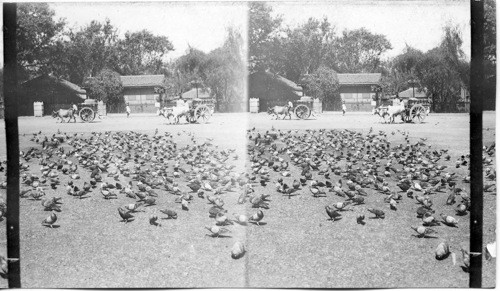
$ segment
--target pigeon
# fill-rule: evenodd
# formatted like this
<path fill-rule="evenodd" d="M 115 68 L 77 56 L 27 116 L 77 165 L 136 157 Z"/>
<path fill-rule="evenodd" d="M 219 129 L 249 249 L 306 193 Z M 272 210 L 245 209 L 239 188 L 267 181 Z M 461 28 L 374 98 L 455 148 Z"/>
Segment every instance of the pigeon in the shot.
<path fill-rule="evenodd" d="M 131 211 L 123 208 L 122 207 L 118 207 L 118 211 L 120 216 L 121 216 L 123 222 L 127 223 L 128 222 L 134 217 L 131 213 Z"/>
<path fill-rule="evenodd" d="M 42 221 L 42 225 L 46 226 L 50 226 L 48 227 L 53 228 L 54 223 L 56 222 L 58 218 L 56 214 L 53 211 L 49 216 Z"/>
<path fill-rule="evenodd" d="M 0 255 L 0 276 L 5 279 L 9 278 L 8 277 L 8 263 L 9 261 L 14 262 L 20 261 L 18 260 L 20 259 L 8 258 L 3 257 L 5 256 Z"/>
<path fill-rule="evenodd" d="M 349 201 L 343 201 L 345 202 L 341 202 L 335 203 L 332 205 L 335 209 L 340 211 L 344 211 L 347 206 L 350 205 L 351 202 Z"/>
<path fill-rule="evenodd" d="M 151 225 L 158 226 L 162 226 L 161 225 L 158 221 L 158 216 L 156 215 L 151 215 L 149 219 L 150 226 Z"/>
<path fill-rule="evenodd" d="M 255 223 L 256 224 L 260 226 L 261 220 L 263 219 L 264 215 L 263 211 L 261 210 L 259 210 L 249 218 L 249 222 Z"/>
<path fill-rule="evenodd" d="M 365 223 L 364 218 L 365 220 L 365 216 L 361 214 L 359 215 L 357 215 L 356 220 L 358 224 L 364 225 Z"/>
<path fill-rule="evenodd" d="M 371 208 L 367 208 L 368 211 L 374 214 L 375 214 L 375 218 L 383 218 L 381 219 L 385 218 L 385 213 L 382 211 L 377 209 Z"/>
<path fill-rule="evenodd" d="M 247 224 L 249 219 L 248 218 L 247 216 L 243 214 L 239 215 L 235 213 L 233 213 L 234 219 L 235 217 L 234 221 L 241 225 L 245 225 Z"/>
<path fill-rule="evenodd" d="M 159 211 L 167 215 L 167 219 L 177 219 L 178 215 L 177 217 L 177 212 L 174 211 L 169 209 L 162 209 Z"/>
<path fill-rule="evenodd" d="M 444 224 L 445 224 L 452 227 L 458 227 L 458 223 L 459 221 L 453 217 L 448 215 L 442 214 L 440 214 L 441 217 Z"/>
<path fill-rule="evenodd" d="M 329 206 L 325 206 L 325 208 L 327 215 L 331 218 L 328 220 L 335 221 L 341 218 L 341 214 L 333 208 Z"/>
<path fill-rule="evenodd" d="M 449 246 L 446 242 L 441 242 L 437 247 L 435 251 L 435 258 L 438 260 L 442 260 L 448 257 L 450 253 Z"/>
<path fill-rule="evenodd" d="M 414 227 L 412 226 L 411 228 L 418 233 L 418 237 L 427 237 L 427 235 L 431 233 L 435 233 L 436 231 L 430 228 L 424 227 L 426 226 L 422 226 Z"/>
<path fill-rule="evenodd" d="M 42 206 L 43 206 L 45 211 L 55 211 L 60 212 L 61 210 L 60 206 L 58 204 L 58 200 L 59 202 L 60 198 L 58 199 L 55 197 L 53 197 L 49 199 L 42 199 Z"/>
<path fill-rule="evenodd" d="M 474 252 L 470 252 L 462 248 L 461 247 L 461 251 L 463 260 L 463 264 L 462 268 L 465 272 L 469 272 L 470 264 L 470 257 L 472 256 L 474 257 L 479 256 L 482 254 L 480 253 Z"/>
<path fill-rule="evenodd" d="M 213 226 L 208 227 L 206 226 L 205 228 L 210 231 L 210 234 L 207 234 L 207 236 L 216 237 L 220 237 L 220 235 L 226 233 L 230 231 L 226 228 L 220 227 L 215 225 Z"/>
<path fill-rule="evenodd" d="M 235 242 L 231 250 L 231 257 L 234 259 L 238 259 L 244 256 L 244 255 L 246 251 L 245 246 L 243 243 L 239 242 Z"/>

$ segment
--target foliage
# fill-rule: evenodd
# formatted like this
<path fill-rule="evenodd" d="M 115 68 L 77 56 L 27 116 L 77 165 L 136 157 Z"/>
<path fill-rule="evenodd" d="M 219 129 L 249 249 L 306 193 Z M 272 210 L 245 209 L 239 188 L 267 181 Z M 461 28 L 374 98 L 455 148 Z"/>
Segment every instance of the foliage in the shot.
<path fill-rule="evenodd" d="M 302 82 L 305 86 L 308 93 L 317 98 L 321 100 L 325 100 L 333 97 L 338 94 L 339 84 L 337 74 L 334 70 L 329 68 L 325 66 L 320 66 L 314 73 L 305 75 Z"/>
<path fill-rule="evenodd" d="M 491 63 L 496 64 L 496 0 L 484 0 L 484 32 L 485 54 L 486 60 Z"/>
<path fill-rule="evenodd" d="M 483 66 L 486 80 L 484 87 L 484 110 L 495 110 L 496 96 L 496 0 L 484 0 L 484 50 L 485 58 Z"/>
<path fill-rule="evenodd" d="M 205 66 L 206 73 L 205 82 L 210 89 L 212 94 L 216 100 L 216 109 L 219 111 L 228 111 L 241 110 L 240 105 L 244 103 L 247 73 L 246 75 L 246 66 L 244 60 L 245 56 L 243 38 L 240 32 L 228 27 L 226 39 L 222 47 L 214 50 L 208 54 Z"/>
<path fill-rule="evenodd" d="M 432 99 L 432 107 L 433 111 L 440 111 L 451 112 L 456 110 L 456 104 L 460 97 L 460 90 L 462 87 L 469 88 L 468 78 L 469 72 L 469 66 L 468 62 L 464 60 L 463 53 L 461 49 L 462 41 L 458 28 L 450 24 L 444 28 L 444 34 L 440 45 L 426 53 L 418 65 L 417 71 L 417 75 L 422 87 L 426 88 L 429 95 Z"/>
<path fill-rule="evenodd" d="M 164 58 L 169 51 L 175 50 L 172 44 L 166 36 L 156 36 L 146 30 L 142 30 L 137 32 L 127 32 L 122 40 L 119 40 L 116 46 L 117 54 L 117 61 L 116 68 L 119 73 L 123 75 L 152 74 L 157 74 L 162 70 Z"/>
<path fill-rule="evenodd" d="M 104 69 L 95 77 L 93 77 L 86 80 L 85 85 L 89 98 L 93 99 L 100 100 L 110 105 L 117 104 L 124 102 L 122 93 L 123 89 L 121 79 L 119 74 L 109 69 Z"/>
<path fill-rule="evenodd" d="M 61 68 L 55 72 L 60 76 L 64 76 L 74 83 L 78 84 L 82 84 L 85 78 L 98 75 L 105 67 L 113 67 L 116 52 L 115 45 L 118 37 L 116 29 L 112 25 L 108 19 L 103 23 L 93 21 L 76 31 L 69 30 L 67 33 L 68 40 L 60 46 L 61 51 L 59 63 Z"/>
<path fill-rule="evenodd" d="M 278 73 L 293 81 L 298 81 L 304 75 L 313 73 L 323 62 L 324 56 L 327 52 L 328 46 L 332 40 L 334 31 L 327 19 L 325 18 L 321 21 L 310 17 L 307 22 L 293 29 L 288 28 L 284 31 L 283 36 L 277 39 L 273 55 L 274 63 L 273 70 Z"/>
<path fill-rule="evenodd" d="M 278 35 L 282 21 L 282 17 L 274 17 L 271 15 L 272 11 L 272 7 L 263 2 L 249 2 L 249 16 L 248 39 L 248 53 L 249 71 L 254 72 L 260 70 L 265 70 L 270 68 L 272 61 L 272 56 L 275 39 Z"/>
<path fill-rule="evenodd" d="M 397 56 L 384 65 L 388 68 L 384 72 L 384 90 L 386 94 L 394 95 L 409 88 L 414 86 L 419 87 L 419 82 L 417 76 L 418 67 L 422 60 L 424 55 L 421 51 L 407 45 L 402 54 Z"/>
<path fill-rule="evenodd" d="M 392 49 L 391 44 L 384 35 L 372 33 L 365 28 L 353 30 L 344 30 L 341 36 L 337 37 L 330 45 L 329 52 L 326 58 L 325 64 L 339 72 L 344 73 L 368 73 L 377 71 L 381 63 L 381 55 L 388 50 Z"/>
<path fill-rule="evenodd" d="M 48 3 L 18 3 L 16 39 L 17 46 L 18 74 L 18 80 L 23 81 L 35 77 L 42 73 L 47 73 L 51 71 L 53 60 L 59 56 L 54 53 L 54 47 L 57 41 L 59 40 L 65 24 L 63 20 L 54 20 L 55 16 L 54 11 L 50 9 Z"/>

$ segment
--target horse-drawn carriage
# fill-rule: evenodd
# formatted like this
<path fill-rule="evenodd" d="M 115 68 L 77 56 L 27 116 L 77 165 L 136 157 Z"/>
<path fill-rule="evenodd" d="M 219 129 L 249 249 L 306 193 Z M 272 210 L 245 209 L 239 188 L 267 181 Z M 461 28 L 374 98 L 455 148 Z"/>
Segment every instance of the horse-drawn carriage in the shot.
<path fill-rule="evenodd" d="M 160 115 L 161 115 L 168 119 L 170 123 L 174 122 L 179 123 L 181 117 L 185 117 L 187 122 L 192 123 L 206 123 L 211 117 L 214 111 L 214 107 L 215 101 L 212 99 L 204 99 L 199 98 L 187 101 L 182 104 L 178 103 L 174 106 L 167 106 L 160 110 Z"/>
<path fill-rule="evenodd" d="M 306 119 L 310 117 L 313 109 L 313 100 L 311 97 L 303 96 L 298 100 L 294 102 L 296 104 L 288 104 L 284 106 L 275 106 L 268 109 L 268 114 L 272 115 L 276 115 L 276 119 L 278 119 L 280 115 L 284 115 L 283 118 L 284 120 L 288 115 L 291 120 L 291 115 L 292 109 L 295 116 L 299 119 Z"/>
<path fill-rule="evenodd" d="M 294 114 L 295 114 L 297 118 L 301 119 L 305 119 L 310 118 L 313 107 L 313 99 L 310 97 L 306 97 L 304 96 L 295 102 Z"/>
<path fill-rule="evenodd" d="M 75 123 L 77 114 L 83 122 L 89 122 L 93 121 L 98 114 L 98 104 L 95 99 L 86 99 L 84 103 L 77 104 L 77 110 L 72 108 L 68 109 L 61 109 L 52 112 L 52 117 L 61 119 L 61 123 L 64 122 L 64 118 L 68 118 L 68 123 L 73 119 Z"/>
<path fill-rule="evenodd" d="M 429 112 L 430 106 L 428 102 L 415 98 L 409 98 L 401 110 L 396 110 L 395 113 L 391 112 L 391 106 L 382 106 L 378 107 L 375 113 L 381 116 L 387 123 L 387 118 L 392 119 L 394 118 L 394 115 L 400 115 L 403 122 L 410 123 L 408 122 L 422 123 L 425 119 Z M 398 109 L 396 105 L 392 107 Z"/>
<path fill-rule="evenodd" d="M 83 122 L 89 122 L 93 121 L 98 113 L 98 103 L 93 99 L 86 99 L 84 103 L 81 103 L 76 106 L 79 108 L 78 114 L 80 118 Z"/>

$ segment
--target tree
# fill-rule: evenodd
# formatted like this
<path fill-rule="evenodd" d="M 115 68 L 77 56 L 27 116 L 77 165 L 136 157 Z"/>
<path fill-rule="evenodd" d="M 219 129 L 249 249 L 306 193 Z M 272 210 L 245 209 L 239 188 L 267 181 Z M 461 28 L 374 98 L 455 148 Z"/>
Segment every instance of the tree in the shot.
<path fill-rule="evenodd" d="M 96 76 L 105 68 L 112 68 L 115 66 L 116 54 L 116 42 L 118 37 L 117 32 L 108 19 L 103 23 L 93 21 L 76 31 L 71 30 L 67 32 L 68 40 L 58 46 L 60 60 L 58 62 L 60 65 L 56 72 L 59 75 L 69 79 L 72 83 L 82 84 L 85 78 Z"/>
<path fill-rule="evenodd" d="M 147 30 L 142 30 L 137 32 L 127 32 L 122 40 L 119 40 L 117 44 L 117 71 L 124 75 L 151 74 L 157 74 L 161 72 L 163 65 L 164 58 L 168 52 L 175 50 L 169 39 L 165 36 L 156 36 Z"/>
<path fill-rule="evenodd" d="M 47 73 L 51 71 L 53 61 L 57 59 L 58 55 L 54 53 L 54 49 L 55 43 L 59 40 L 65 24 L 63 20 L 54 20 L 55 16 L 55 12 L 51 9 L 47 3 L 18 3 L 16 39 L 17 46 L 18 72 L 18 78 L 20 82 L 36 76 L 42 73 Z"/>
<path fill-rule="evenodd" d="M 375 72 L 379 69 L 381 62 L 381 55 L 392 47 L 390 43 L 383 34 L 374 34 L 370 32 L 365 28 L 361 28 L 354 30 L 344 30 L 341 36 L 337 37 L 330 46 L 328 54 L 325 61 L 326 65 L 341 73 L 366 73 Z"/>
<path fill-rule="evenodd" d="M 338 93 L 339 86 L 339 82 L 337 74 L 334 70 L 329 68 L 325 66 L 320 66 L 314 73 L 306 75 L 302 80 L 302 83 L 305 85 L 307 93 L 325 102 L 330 102 L 334 104 L 340 104 L 340 97 Z"/>
<path fill-rule="evenodd" d="M 432 99 L 432 107 L 433 111 L 437 111 L 452 112 L 457 110 L 457 102 L 460 97 L 460 92 L 461 88 L 469 88 L 469 64 L 464 58 L 464 54 L 461 48 L 462 44 L 461 36 L 457 27 L 449 24 L 443 28 L 443 37 L 439 46 L 429 51 L 425 54 L 416 71 L 422 87 L 427 88 L 428 93 Z"/>
<path fill-rule="evenodd" d="M 192 82 L 203 83 L 206 79 L 206 73 L 205 68 L 206 64 L 207 56 L 204 52 L 193 47 L 189 46 L 186 52 L 186 54 L 178 58 L 175 62 L 175 70 L 173 75 L 174 79 L 179 84 L 176 86 L 181 88 L 179 94 L 194 87 L 191 85 L 195 83 Z"/>
<path fill-rule="evenodd" d="M 484 40 L 485 46 L 484 50 L 485 56 L 487 61 L 493 64 L 496 64 L 496 0 L 484 0 Z"/>
<path fill-rule="evenodd" d="M 383 72 L 384 91 L 388 94 L 392 94 L 392 95 L 405 90 L 411 86 L 418 85 L 418 81 L 417 72 L 419 63 L 421 62 L 424 55 L 422 52 L 412 47 L 407 45 L 402 54 L 398 55 L 387 63 L 387 68 Z"/>
<path fill-rule="evenodd" d="M 122 91 L 123 91 L 123 87 L 120 76 L 119 74 L 111 70 L 106 68 L 101 71 L 97 76 L 87 79 L 85 83 L 85 87 L 87 88 L 87 93 L 90 98 L 102 101 L 108 105 L 116 105 L 124 102 Z"/>
<path fill-rule="evenodd" d="M 492 0 L 484 0 L 484 52 L 485 56 L 484 65 L 484 72 L 486 81 L 484 85 L 484 110 L 495 110 L 496 96 L 496 1 Z"/>
<path fill-rule="evenodd" d="M 321 21 L 310 17 L 307 22 L 294 29 L 288 28 L 284 31 L 284 36 L 279 39 L 278 43 L 273 50 L 273 59 L 275 60 L 273 64 L 273 71 L 283 75 L 290 80 L 297 82 L 303 75 L 312 73 L 317 70 L 322 63 L 324 56 L 333 36 L 334 31 L 326 17 Z"/>
<path fill-rule="evenodd" d="M 205 67 L 205 83 L 211 90 L 212 95 L 216 98 L 216 111 L 225 111 L 242 110 L 239 107 L 244 101 L 247 76 L 246 68 L 244 60 L 245 56 L 243 39 L 239 31 L 232 28 L 228 28 L 226 38 L 223 46 L 212 51 L 207 56 Z"/>
<path fill-rule="evenodd" d="M 273 43 L 279 31 L 282 21 L 282 17 L 272 17 L 272 8 L 263 2 L 249 2 L 249 20 L 248 37 L 249 71 L 252 72 L 259 70 L 264 70 L 269 68 L 272 61 L 271 55 L 272 53 Z"/>

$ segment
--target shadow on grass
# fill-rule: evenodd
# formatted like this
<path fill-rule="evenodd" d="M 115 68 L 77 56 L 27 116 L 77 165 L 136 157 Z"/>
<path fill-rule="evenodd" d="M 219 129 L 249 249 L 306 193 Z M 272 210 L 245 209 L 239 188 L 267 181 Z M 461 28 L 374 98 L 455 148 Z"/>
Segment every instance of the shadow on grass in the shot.
<path fill-rule="evenodd" d="M 261 222 L 249 221 L 249 223 L 259 226 L 267 225 L 267 222 Z"/>
<path fill-rule="evenodd" d="M 206 234 L 206 236 L 216 239 L 217 238 L 232 238 L 232 236 L 228 235 L 217 235 L 219 236 L 215 235 L 212 235 Z"/>
<path fill-rule="evenodd" d="M 428 235 L 420 236 L 414 234 L 410 235 L 417 238 L 425 238 L 438 239 L 438 237 L 436 236 L 432 236 Z"/>

